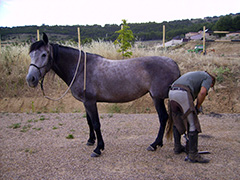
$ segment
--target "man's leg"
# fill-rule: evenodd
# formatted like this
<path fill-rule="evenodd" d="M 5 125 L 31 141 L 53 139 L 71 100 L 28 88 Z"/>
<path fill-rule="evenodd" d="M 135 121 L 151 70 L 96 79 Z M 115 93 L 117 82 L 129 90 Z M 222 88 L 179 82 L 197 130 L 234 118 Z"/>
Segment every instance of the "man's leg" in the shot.
<path fill-rule="evenodd" d="M 210 161 L 207 159 L 205 159 L 198 154 L 198 132 L 196 131 L 190 131 L 188 137 L 189 135 L 189 151 L 188 160 L 193 163 L 197 163 L 195 162 L 202 163 L 207 163 Z"/>

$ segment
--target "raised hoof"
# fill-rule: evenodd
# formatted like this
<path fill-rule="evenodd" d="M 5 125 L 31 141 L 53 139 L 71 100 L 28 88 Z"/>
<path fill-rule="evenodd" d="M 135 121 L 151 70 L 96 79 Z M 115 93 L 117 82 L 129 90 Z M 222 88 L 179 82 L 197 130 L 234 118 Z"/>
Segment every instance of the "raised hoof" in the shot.
<path fill-rule="evenodd" d="M 99 157 L 101 155 L 94 152 L 91 154 L 91 157 Z"/>
<path fill-rule="evenodd" d="M 94 144 L 94 142 L 87 142 L 87 144 L 85 145 L 89 146 L 93 146 Z"/>
<path fill-rule="evenodd" d="M 147 149 L 149 151 L 155 151 L 157 150 L 150 145 Z"/>

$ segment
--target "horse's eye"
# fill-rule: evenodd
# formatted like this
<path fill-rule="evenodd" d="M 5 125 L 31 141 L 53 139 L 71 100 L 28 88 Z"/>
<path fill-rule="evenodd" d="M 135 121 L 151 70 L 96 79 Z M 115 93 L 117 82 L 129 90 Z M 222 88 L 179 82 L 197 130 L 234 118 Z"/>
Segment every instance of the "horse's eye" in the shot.
<path fill-rule="evenodd" d="M 42 54 L 42 58 L 45 58 L 46 56 L 46 54 Z"/>

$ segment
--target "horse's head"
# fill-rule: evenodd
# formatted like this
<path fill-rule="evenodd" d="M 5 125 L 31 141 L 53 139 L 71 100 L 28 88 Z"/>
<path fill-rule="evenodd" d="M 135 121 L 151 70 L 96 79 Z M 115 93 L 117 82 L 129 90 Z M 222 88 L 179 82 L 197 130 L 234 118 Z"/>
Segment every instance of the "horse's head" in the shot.
<path fill-rule="evenodd" d="M 29 86 L 32 87 L 36 87 L 38 84 L 39 80 L 43 78 L 45 75 L 51 68 L 53 62 L 52 48 L 50 44 L 48 42 L 48 38 L 46 34 L 44 32 L 43 35 L 43 40 L 38 41 L 34 43 L 31 45 L 29 54 L 31 58 L 31 63 L 29 67 L 28 75 L 26 76 L 26 80 Z"/>

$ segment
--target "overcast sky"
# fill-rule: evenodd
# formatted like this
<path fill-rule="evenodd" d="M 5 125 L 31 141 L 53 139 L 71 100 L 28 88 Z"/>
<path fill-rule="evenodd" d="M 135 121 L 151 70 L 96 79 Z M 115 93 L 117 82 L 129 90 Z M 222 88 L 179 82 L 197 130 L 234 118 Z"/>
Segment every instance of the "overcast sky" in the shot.
<path fill-rule="evenodd" d="M 32 25 L 36 25 L 41 26 L 42 24 L 49 25 L 91 25 L 96 24 L 104 26 L 106 24 L 121 24 L 121 19 L 126 19 L 128 24 L 129 23 L 158 22 L 187 19 L 196 18 L 200 18 L 224 15 L 232 13 L 240 13 L 240 0 L 229 0 L 225 1 L 217 0 L 164 0 L 166 1 L 158 0 L 120 0 L 116 1 L 112 0 L 37 0 L 39 1 L 31 0 L 0 0 L 0 27 L 6 27 Z"/>

